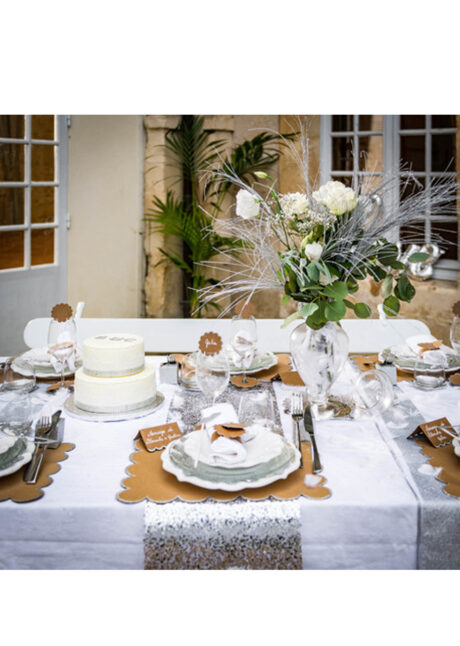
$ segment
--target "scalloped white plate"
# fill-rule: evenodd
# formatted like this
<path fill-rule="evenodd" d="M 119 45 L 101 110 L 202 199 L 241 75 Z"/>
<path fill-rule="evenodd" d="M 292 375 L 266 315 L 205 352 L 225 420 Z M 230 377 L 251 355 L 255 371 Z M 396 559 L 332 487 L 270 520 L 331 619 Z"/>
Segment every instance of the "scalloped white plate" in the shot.
<path fill-rule="evenodd" d="M 0 477 L 12 474 L 20 469 L 24 465 L 30 462 L 35 446 L 33 442 L 27 439 L 26 440 L 26 450 L 14 464 L 0 471 Z M 12 446 L 18 439 L 12 436 L 1 435 L 0 438 L 0 453 L 2 453 Z"/>

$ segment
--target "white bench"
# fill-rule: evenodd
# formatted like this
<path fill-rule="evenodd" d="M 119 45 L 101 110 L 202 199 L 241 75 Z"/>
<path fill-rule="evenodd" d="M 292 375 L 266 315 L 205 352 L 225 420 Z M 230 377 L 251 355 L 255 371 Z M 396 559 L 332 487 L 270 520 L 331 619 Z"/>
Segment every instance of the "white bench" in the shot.
<path fill-rule="evenodd" d="M 79 342 L 90 336 L 107 333 L 133 333 L 144 337 L 145 351 L 150 353 L 165 354 L 172 352 L 190 352 L 197 349 L 199 337 L 206 331 L 215 331 L 222 336 L 224 343 L 229 342 L 231 332 L 229 319 L 208 319 L 114 318 L 110 319 L 96 318 L 77 318 L 77 325 Z M 429 334 L 429 328 L 420 321 L 409 319 L 345 319 L 341 323 L 350 340 L 350 352 L 363 353 L 378 352 L 391 345 L 402 343 L 407 337 L 417 334 Z M 292 329 L 298 325 L 298 321 L 293 322 L 286 329 L 281 329 L 283 319 L 257 319 L 259 347 L 274 352 L 289 352 L 289 336 Z M 50 318 L 37 318 L 30 320 L 24 331 L 24 341 L 28 347 L 46 346 Z"/>

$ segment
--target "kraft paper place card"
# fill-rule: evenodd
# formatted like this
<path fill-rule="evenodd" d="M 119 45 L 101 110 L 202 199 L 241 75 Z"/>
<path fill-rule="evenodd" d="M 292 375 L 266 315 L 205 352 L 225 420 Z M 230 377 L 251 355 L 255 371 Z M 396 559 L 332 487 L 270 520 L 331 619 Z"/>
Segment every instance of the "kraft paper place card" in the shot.
<path fill-rule="evenodd" d="M 141 437 L 148 452 L 152 452 L 163 449 L 172 441 L 181 437 L 182 433 L 176 421 L 162 425 L 141 429 L 137 437 Z"/>
<path fill-rule="evenodd" d="M 452 437 L 457 434 L 446 417 L 435 420 L 422 424 L 421 424 L 409 435 L 407 439 L 413 439 L 424 435 L 432 445 L 436 448 L 452 443 Z M 450 433 L 445 432 L 442 427 L 445 427 Z"/>

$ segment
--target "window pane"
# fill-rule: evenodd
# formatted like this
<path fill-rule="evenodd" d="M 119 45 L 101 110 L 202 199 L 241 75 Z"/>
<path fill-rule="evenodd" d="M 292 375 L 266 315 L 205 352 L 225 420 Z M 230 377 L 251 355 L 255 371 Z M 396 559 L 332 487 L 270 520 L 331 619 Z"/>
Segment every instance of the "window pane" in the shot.
<path fill-rule="evenodd" d="M 332 176 L 332 181 L 339 181 L 349 187 L 353 187 L 353 178 L 349 176 L 343 176 L 336 175 Z"/>
<path fill-rule="evenodd" d="M 24 138 L 24 115 L 0 115 L 0 138 Z"/>
<path fill-rule="evenodd" d="M 332 153 L 332 170 L 344 170 L 353 171 L 353 139 L 350 137 L 339 137 L 337 138 L 333 138 L 332 143 L 333 148 Z"/>
<path fill-rule="evenodd" d="M 365 131 L 382 130 L 383 124 L 382 115 L 359 115 L 359 131 Z"/>
<path fill-rule="evenodd" d="M 456 115 L 432 115 L 432 128 L 456 128 Z"/>
<path fill-rule="evenodd" d="M 359 170 L 363 171 L 376 172 L 382 171 L 382 137 L 378 135 L 371 136 L 359 137 Z"/>
<path fill-rule="evenodd" d="M 32 115 L 32 139 L 41 139 L 54 140 L 54 115 Z"/>
<path fill-rule="evenodd" d="M 347 131 L 353 131 L 353 115 L 332 115 L 332 131 L 336 132 Z"/>
<path fill-rule="evenodd" d="M 24 265 L 24 232 L 20 231 L 0 231 L 0 269 L 7 269 L 23 267 Z"/>
<path fill-rule="evenodd" d="M 12 144 L 0 143 L 0 181 L 24 181 L 24 145 L 18 144 Z"/>
<path fill-rule="evenodd" d="M 426 125 L 426 115 L 400 115 L 400 129 L 425 129 Z"/>
<path fill-rule="evenodd" d="M 54 146 L 48 145 L 32 145 L 32 170 L 31 177 L 32 181 L 54 181 Z"/>
<path fill-rule="evenodd" d="M 53 264 L 54 260 L 54 229 L 31 230 L 31 265 Z"/>
<path fill-rule="evenodd" d="M 448 135 L 432 135 L 432 171 L 438 172 L 449 171 L 456 171 L 455 158 L 455 150 L 456 142 L 454 134 Z"/>
<path fill-rule="evenodd" d="M 54 222 L 54 187 L 31 187 L 31 219 L 32 223 Z"/>
<path fill-rule="evenodd" d="M 0 226 L 3 225 L 24 224 L 24 188 L 9 188 L 0 186 Z"/>
<path fill-rule="evenodd" d="M 455 220 L 451 221 L 446 221 L 442 222 L 436 221 L 431 222 L 432 241 L 445 250 L 445 253 L 440 257 L 443 259 L 458 260 L 459 256 L 458 249 L 458 222 Z M 450 244 L 442 245 L 442 240 L 448 241 Z"/>
<path fill-rule="evenodd" d="M 409 164 L 410 169 L 414 171 L 425 171 L 425 135 L 417 136 L 401 136 L 400 140 L 401 142 L 401 148 L 400 150 L 402 162 Z"/>

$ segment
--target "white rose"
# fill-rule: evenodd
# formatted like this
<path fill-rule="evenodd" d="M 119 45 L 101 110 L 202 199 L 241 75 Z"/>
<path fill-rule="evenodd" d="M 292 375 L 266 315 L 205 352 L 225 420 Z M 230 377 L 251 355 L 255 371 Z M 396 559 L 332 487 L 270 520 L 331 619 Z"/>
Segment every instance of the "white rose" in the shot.
<path fill-rule="evenodd" d="M 250 219 L 259 215 L 260 205 L 258 201 L 253 194 L 248 191 L 242 188 L 237 194 L 236 199 L 236 214 L 244 219 Z"/>
<path fill-rule="evenodd" d="M 303 251 L 305 256 L 311 261 L 317 261 L 321 258 L 323 249 L 322 245 L 318 243 L 309 243 L 304 246 Z"/>
<path fill-rule="evenodd" d="M 280 196 L 279 201 L 284 214 L 286 217 L 301 216 L 307 212 L 309 204 L 308 203 L 308 199 L 306 195 L 297 191 L 296 193 L 288 193 Z"/>
<path fill-rule="evenodd" d="M 322 204 L 327 208 L 335 215 L 341 215 L 347 212 L 353 211 L 357 204 L 358 198 L 353 189 L 345 186 L 342 182 L 336 181 L 330 181 L 319 188 L 319 190 L 313 193 L 313 198 L 318 202 Z"/>

